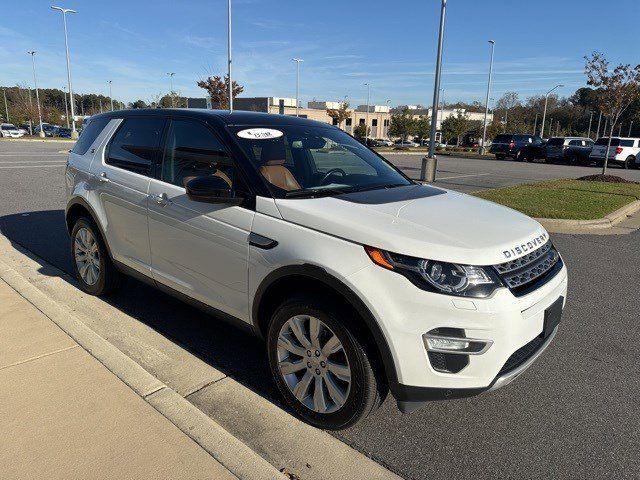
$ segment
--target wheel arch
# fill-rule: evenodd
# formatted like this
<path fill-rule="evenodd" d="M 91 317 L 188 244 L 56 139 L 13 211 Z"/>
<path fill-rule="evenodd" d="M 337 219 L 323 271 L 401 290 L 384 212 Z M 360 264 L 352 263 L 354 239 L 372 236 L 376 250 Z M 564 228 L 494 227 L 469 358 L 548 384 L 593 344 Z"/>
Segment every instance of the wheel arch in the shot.
<path fill-rule="evenodd" d="M 101 236 L 110 257 L 113 261 L 113 257 L 103 229 L 98 216 L 95 211 L 85 199 L 81 197 L 75 197 L 68 202 L 65 212 L 65 220 L 67 231 L 70 235 L 77 220 L 82 217 L 89 217 L 97 226 Z"/>
<path fill-rule="evenodd" d="M 252 309 L 252 322 L 255 333 L 264 338 L 272 315 L 276 308 L 293 292 L 305 292 L 310 291 L 332 296 L 342 302 L 356 313 L 356 325 L 368 338 L 369 342 L 374 349 L 377 359 L 384 370 L 389 386 L 393 394 L 398 383 L 396 368 L 388 343 L 377 321 L 366 305 L 353 290 L 319 266 L 308 264 L 282 267 L 270 273 L 260 284 L 255 294 Z"/>

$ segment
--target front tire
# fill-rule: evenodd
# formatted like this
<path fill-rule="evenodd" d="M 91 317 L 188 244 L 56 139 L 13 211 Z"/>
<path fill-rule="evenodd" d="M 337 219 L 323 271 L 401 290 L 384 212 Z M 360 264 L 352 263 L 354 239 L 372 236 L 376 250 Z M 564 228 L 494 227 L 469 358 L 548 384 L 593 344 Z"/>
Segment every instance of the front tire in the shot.
<path fill-rule="evenodd" d="M 286 301 L 274 312 L 267 334 L 267 346 L 270 368 L 276 384 L 286 403 L 305 421 L 319 428 L 333 430 L 343 429 L 353 425 L 368 415 L 379 406 L 386 392 L 386 388 L 374 365 L 371 349 L 354 328 L 346 326 L 357 323 L 349 320 L 354 313 L 338 302 L 316 301 L 312 295 L 302 295 Z"/>
<path fill-rule="evenodd" d="M 623 165 L 625 169 L 630 169 L 635 168 L 635 157 L 631 156 L 630 156 L 626 158 Z"/>
<path fill-rule="evenodd" d="M 80 287 L 86 293 L 97 296 L 106 295 L 113 292 L 119 288 L 122 282 L 122 275 L 116 268 L 111 259 L 99 229 L 93 220 L 83 217 L 76 221 L 71 234 L 71 249 L 74 271 Z"/>

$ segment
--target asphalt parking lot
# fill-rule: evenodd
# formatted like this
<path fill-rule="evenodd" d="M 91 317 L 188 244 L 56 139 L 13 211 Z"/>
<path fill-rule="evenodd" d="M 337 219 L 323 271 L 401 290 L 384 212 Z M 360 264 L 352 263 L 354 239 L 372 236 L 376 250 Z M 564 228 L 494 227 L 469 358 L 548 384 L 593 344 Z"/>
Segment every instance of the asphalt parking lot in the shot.
<path fill-rule="evenodd" d="M 390 397 L 377 413 L 355 427 L 335 435 L 405 478 L 421 479 L 484 478 L 640 478 L 640 412 L 637 401 L 640 386 L 640 359 L 636 339 L 640 335 L 638 287 L 640 283 L 640 232 L 622 236 L 552 235 L 569 268 L 570 286 L 567 305 L 556 341 L 530 370 L 504 389 L 474 398 L 436 403 L 410 415 L 401 415 Z M 70 271 L 69 243 L 64 224 L 64 166 L 67 143 L 0 141 L 0 230 L 5 236 L 65 271 Z M 268 398 L 276 397 L 261 349 L 255 340 L 165 295 L 131 280 L 128 287 L 109 301 L 142 322 L 219 367 Z M 465 192 L 540 180 L 581 176 L 597 172 L 597 168 L 441 157 L 438 185 Z M 413 177 L 419 175 L 420 155 L 394 155 L 388 157 Z M 640 171 L 625 171 L 614 166 L 610 172 L 640 181 Z"/>

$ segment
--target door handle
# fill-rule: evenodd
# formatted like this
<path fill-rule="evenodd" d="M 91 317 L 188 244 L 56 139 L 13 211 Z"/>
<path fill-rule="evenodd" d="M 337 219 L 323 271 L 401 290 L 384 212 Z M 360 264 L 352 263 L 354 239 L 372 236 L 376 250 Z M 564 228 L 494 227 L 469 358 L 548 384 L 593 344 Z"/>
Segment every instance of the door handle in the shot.
<path fill-rule="evenodd" d="M 101 172 L 99 176 L 99 182 L 102 183 L 106 183 L 110 182 L 110 181 L 107 176 L 106 172 Z"/>
<path fill-rule="evenodd" d="M 173 202 L 169 199 L 166 193 L 162 193 L 157 195 L 152 195 L 150 196 L 156 204 L 163 207 Z"/>

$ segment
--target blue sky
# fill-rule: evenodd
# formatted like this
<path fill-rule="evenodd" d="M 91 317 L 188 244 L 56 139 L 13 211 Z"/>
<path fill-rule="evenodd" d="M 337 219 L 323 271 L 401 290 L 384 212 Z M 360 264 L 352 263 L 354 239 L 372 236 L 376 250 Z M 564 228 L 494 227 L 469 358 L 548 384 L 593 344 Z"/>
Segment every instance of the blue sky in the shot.
<path fill-rule="evenodd" d="M 352 105 L 365 103 L 367 81 L 371 83 L 372 103 L 413 104 L 431 102 L 439 10 L 439 0 L 398 0 L 394 2 L 375 0 L 234 0 L 234 48 L 235 78 L 246 87 L 243 96 L 295 96 L 295 67 L 291 57 L 304 58 L 301 68 L 301 100 L 341 100 L 347 95 Z M 559 82 L 567 85 L 559 94 L 570 94 L 585 83 L 582 57 L 593 50 L 603 51 L 613 62 L 640 63 L 640 0 L 534 0 L 449 0 L 445 42 L 443 87 L 446 102 L 484 100 L 489 53 L 488 39 L 497 41 L 493 97 L 497 99 L 505 91 L 517 91 L 521 98 L 542 93 Z M 59 5 L 78 10 L 79 14 L 68 16 L 74 90 L 78 92 L 107 92 L 107 80 L 112 80 L 114 97 L 122 100 L 151 99 L 170 90 L 166 72 L 175 72 L 175 89 L 185 96 L 204 96 L 194 81 L 209 74 L 224 73 L 226 66 L 226 0 L 89 1 L 60 0 Z M 4 10 L 0 23 L 0 85 L 32 84 L 29 50 L 35 49 L 40 87 L 61 87 L 67 84 L 61 14 L 50 9 L 47 1 L 23 0 Z"/>

